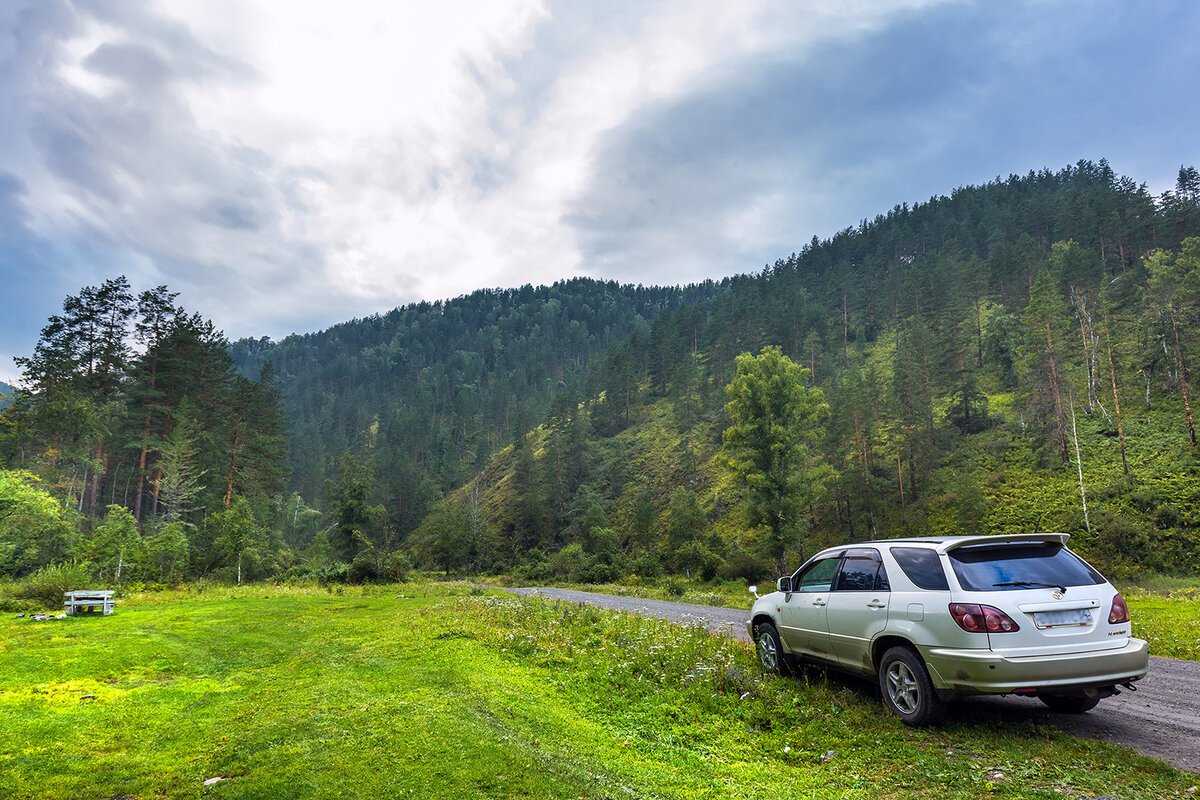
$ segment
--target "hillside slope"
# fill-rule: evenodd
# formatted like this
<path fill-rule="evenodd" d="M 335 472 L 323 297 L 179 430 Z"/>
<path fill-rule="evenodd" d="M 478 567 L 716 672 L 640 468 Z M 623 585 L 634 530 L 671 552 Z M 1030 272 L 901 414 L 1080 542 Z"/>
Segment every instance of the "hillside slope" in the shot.
<path fill-rule="evenodd" d="M 939 533 L 1061 530 L 1074 534 L 1081 549 L 1112 570 L 1200 571 L 1200 462 L 1192 437 L 1186 376 L 1200 350 L 1200 239 L 1200 194 L 1186 185 L 1157 199 L 1100 163 L 1082 162 L 1059 172 L 1030 173 L 890 212 L 778 262 L 762 274 L 731 279 L 725 292 L 661 315 L 648 334 L 618 344 L 592 366 L 576 402 L 560 402 L 534 434 L 494 462 L 414 535 L 410 542 L 424 562 L 459 568 L 482 562 L 591 581 L 660 570 L 751 575 L 765 570 L 759 532 L 747 524 L 740 487 L 731 484 L 719 450 L 734 356 L 773 345 L 804 366 L 829 403 L 821 456 L 835 470 L 789 553 L 793 561 L 818 544 L 881 536 Z M 490 529 L 467 526 L 474 508 L 483 508 Z"/>
<path fill-rule="evenodd" d="M 550 286 L 480 291 L 451 300 L 405 306 L 379 316 L 350 321 L 318 333 L 289 337 L 279 342 L 240 339 L 230 348 L 241 370 L 255 376 L 267 361 L 276 369 L 290 424 L 291 487 L 313 502 L 321 501 L 326 480 L 336 479 L 340 457 L 349 453 L 373 472 L 377 498 L 388 511 L 391 523 L 404 533 L 423 518 L 431 500 L 462 483 L 519 432 L 527 430 L 544 418 L 555 395 L 585 373 L 596 354 L 648 327 L 665 310 L 721 292 L 720 283 L 678 288 L 630 286 L 579 278 Z"/>

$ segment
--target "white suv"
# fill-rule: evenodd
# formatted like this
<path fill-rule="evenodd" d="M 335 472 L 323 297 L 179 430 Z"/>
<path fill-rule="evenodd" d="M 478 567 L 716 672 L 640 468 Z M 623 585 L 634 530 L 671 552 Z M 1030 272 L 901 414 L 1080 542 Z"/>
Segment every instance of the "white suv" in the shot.
<path fill-rule="evenodd" d="M 1123 598 L 1097 571 L 1065 547 L 1069 534 L 1033 534 L 1029 535 L 896 539 L 830 547 L 809 559 L 793 575 L 779 578 L 776 591 L 756 598 L 747 626 L 763 667 L 783 674 L 789 664 L 804 660 L 878 678 L 886 706 L 909 725 L 929 724 L 942 717 L 947 699 L 974 694 L 1012 694 L 1036 696 L 1054 711 L 1080 713 L 1144 676 L 1149 662 L 1147 642 L 1131 637 L 1129 610 Z"/>

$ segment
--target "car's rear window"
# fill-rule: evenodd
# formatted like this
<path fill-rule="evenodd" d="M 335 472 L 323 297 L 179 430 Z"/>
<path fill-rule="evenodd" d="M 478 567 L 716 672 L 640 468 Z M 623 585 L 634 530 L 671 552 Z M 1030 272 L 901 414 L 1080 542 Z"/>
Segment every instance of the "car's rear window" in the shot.
<path fill-rule="evenodd" d="M 890 552 L 907 577 L 919 588 L 929 590 L 948 590 L 949 586 L 937 553 L 931 549 L 919 548 L 893 547 Z"/>
<path fill-rule="evenodd" d="M 951 564 L 962 588 L 972 591 L 1016 590 L 1041 587 L 1094 585 L 1104 582 L 1104 578 L 1057 542 L 1002 545 L 983 545 L 958 548 L 948 552 Z"/>

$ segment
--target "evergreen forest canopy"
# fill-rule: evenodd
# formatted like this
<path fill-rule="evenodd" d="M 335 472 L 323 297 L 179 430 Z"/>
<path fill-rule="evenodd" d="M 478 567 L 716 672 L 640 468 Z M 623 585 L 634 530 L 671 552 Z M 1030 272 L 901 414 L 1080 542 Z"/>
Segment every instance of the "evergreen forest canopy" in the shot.
<path fill-rule="evenodd" d="M 402 575 L 408 567 L 518 573 L 523 579 L 593 581 L 674 573 L 757 580 L 826 544 L 870 537 L 1059 530 L 1073 534 L 1075 546 L 1110 571 L 1200 571 L 1200 469 L 1191 410 L 1192 373 L 1200 339 L 1200 173 L 1181 167 L 1176 188 L 1157 197 L 1102 162 L 1083 161 L 1062 170 L 1033 172 L 893 209 L 751 274 L 682 288 L 634 287 L 589 280 L 475 293 L 454 300 L 415 304 L 315 334 L 229 343 L 200 316 L 175 307 L 166 286 L 134 296 L 123 278 L 81 291 L 46 326 L 0 432 L 0 575 L 19 576 L 64 561 L 104 578 L 162 582 L 203 575 L 364 580 Z M 798 431 L 785 442 L 789 466 L 754 466 L 766 407 Z M 776 400 L 746 402 L 749 391 L 785 385 Z"/>

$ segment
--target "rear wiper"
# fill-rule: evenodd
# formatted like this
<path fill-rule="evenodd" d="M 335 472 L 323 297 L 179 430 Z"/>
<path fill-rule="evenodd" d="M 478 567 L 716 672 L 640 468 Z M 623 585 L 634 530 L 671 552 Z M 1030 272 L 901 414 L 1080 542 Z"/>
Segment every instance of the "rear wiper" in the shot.
<path fill-rule="evenodd" d="M 1065 594 L 1067 590 L 1064 585 L 1029 581 L 1010 581 L 1006 582 L 994 583 L 992 587 L 1012 587 L 1035 588 L 1054 588 Z"/>

